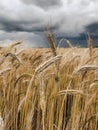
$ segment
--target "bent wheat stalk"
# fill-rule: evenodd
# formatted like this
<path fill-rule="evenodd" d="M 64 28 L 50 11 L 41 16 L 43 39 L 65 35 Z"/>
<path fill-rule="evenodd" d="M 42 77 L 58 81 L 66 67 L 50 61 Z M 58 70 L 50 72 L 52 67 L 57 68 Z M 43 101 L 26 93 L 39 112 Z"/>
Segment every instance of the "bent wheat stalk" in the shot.
<path fill-rule="evenodd" d="M 84 93 L 82 90 L 75 90 L 71 89 L 73 90 L 64 90 L 60 91 L 53 95 L 53 97 L 67 94 L 72 95 L 78 94 L 85 97 L 88 97 L 89 95 Z"/>
<path fill-rule="evenodd" d="M 36 68 L 35 73 L 39 74 L 40 73 L 50 66 L 52 64 L 61 59 L 61 57 L 63 56 L 59 55 L 57 56 L 56 56 L 52 58 L 40 65 L 38 65 L 40 66 Z"/>
<path fill-rule="evenodd" d="M 84 71 L 87 70 L 85 71 L 92 70 L 97 70 L 98 68 L 98 66 L 94 65 L 85 65 L 83 66 L 77 68 L 79 69 L 77 69 L 72 73 L 75 74 L 76 74 L 80 72 L 80 71 Z"/>

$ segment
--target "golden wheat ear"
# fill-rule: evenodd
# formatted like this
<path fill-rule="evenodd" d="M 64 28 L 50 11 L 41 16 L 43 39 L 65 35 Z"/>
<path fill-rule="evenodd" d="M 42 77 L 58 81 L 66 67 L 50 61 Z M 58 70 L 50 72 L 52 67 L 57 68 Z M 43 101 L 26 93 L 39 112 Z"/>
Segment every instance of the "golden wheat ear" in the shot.
<path fill-rule="evenodd" d="M 90 35 L 91 34 L 87 33 L 88 39 L 88 43 L 89 53 L 90 57 L 92 57 L 93 49 L 93 40 Z"/>
<path fill-rule="evenodd" d="M 52 51 L 52 52 L 55 57 L 57 55 L 56 48 L 56 44 L 54 40 L 53 36 L 51 32 L 48 32 L 47 34 L 47 38 Z"/>

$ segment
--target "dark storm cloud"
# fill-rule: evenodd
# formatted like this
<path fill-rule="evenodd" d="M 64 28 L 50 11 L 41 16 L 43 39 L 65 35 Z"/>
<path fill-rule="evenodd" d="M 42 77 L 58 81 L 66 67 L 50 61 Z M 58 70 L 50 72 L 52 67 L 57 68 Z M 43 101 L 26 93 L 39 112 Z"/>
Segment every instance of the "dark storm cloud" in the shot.
<path fill-rule="evenodd" d="M 48 9 L 52 7 L 60 6 L 62 2 L 60 1 L 62 0 L 20 0 L 26 4 L 30 4 L 35 5 L 39 7 L 44 9 Z"/>
<path fill-rule="evenodd" d="M 97 22 L 87 25 L 86 30 L 89 32 L 94 32 L 98 31 L 98 22 Z"/>
<path fill-rule="evenodd" d="M 43 32 L 48 30 L 47 25 L 43 24 L 40 20 L 38 21 L 39 20 L 35 21 L 12 21 L 14 20 L 10 21 L 12 20 L 7 20 L 3 18 L 1 18 L 0 21 L 0 29 L 5 31 L 8 32 L 14 32 L 12 31 L 17 32 Z M 53 26 L 49 27 L 49 29 L 53 30 L 57 28 L 59 26 L 57 25 L 51 25 Z"/>
<path fill-rule="evenodd" d="M 92 23 L 86 26 L 86 31 L 90 33 L 92 36 L 97 37 L 98 35 L 98 22 L 93 22 L 95 23 Z"/>

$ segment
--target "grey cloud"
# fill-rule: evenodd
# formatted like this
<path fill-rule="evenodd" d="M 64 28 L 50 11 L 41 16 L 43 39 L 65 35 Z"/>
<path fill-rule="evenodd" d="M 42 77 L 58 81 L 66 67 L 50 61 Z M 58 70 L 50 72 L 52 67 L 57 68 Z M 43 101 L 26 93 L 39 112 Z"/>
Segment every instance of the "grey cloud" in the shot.
<path fill-rule="evenodd" d="M 61 6 L 62 2 L 61 0 L 20 0 L 26 4 L 30 4 L 35 5 L 39 7 L 44 9 L 48 9 L 52 7 Z"/>
<path fill-rule="evenodd" d="M 74 0 L 74 2 L 79 3 L 82 5 L 86 5 L 86 6 L 90 4 L 91 2 L 95 2 L 94 3 L 98 1 L 96 0 Z M 73 0 L 67 0 L 68 5 L 69 4 L 72 4 L 73 2 Z"/>
<path fill-rule="evenodd" d="M 0 11 L 0 30 L 3 30 L 7 32 L 43 32 L 47 30 L 48 22 L 50 17 L 50 13 L 48 12 L 43 11 L 39 8 L 33 7 L 32 6 L 28 7 L 28 5 L 23 6 L 25 5 L 24 4 L 20 2 L 19 5 L 21 6 L 17 7 L 20 9 L 18 10 L 10 11 L 9 9 L 5 9 Z M 49 28 L 52 30 L 57 28 L 58 26 L 58 22 L 56 22 L 51 25 L 49 25 Z M 1 4 L 0 6 L 2 7 Z"/>

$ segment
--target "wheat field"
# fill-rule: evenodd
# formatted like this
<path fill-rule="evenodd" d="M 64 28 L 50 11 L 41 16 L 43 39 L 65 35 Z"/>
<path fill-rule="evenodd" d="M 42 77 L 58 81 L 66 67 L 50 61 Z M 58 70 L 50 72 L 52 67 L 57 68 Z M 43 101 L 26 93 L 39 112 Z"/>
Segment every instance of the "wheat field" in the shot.
<path fill-rule="evenodd" d="M 19 49 L 20 42 L 15 43 L 5 48 L 1 47 L 0 50 L 0 110 L 1 122 L 3 126 L 0 127 L 3 130 L 98 130 L 98 49 L 93 47 L 89 36 L 88 43 L 88 48 L 79 48 L 73 47 L 69 41 L 67 41 L 70 47 L 71 48 L 57 48 L 52 36 L 49 32 L 47 37 L 51 48 L 43 48 Z"/>

